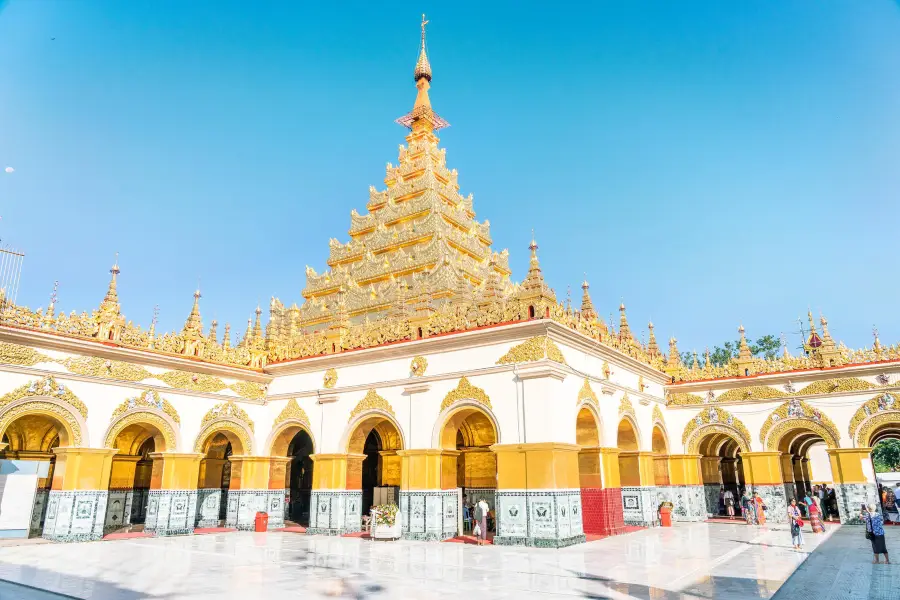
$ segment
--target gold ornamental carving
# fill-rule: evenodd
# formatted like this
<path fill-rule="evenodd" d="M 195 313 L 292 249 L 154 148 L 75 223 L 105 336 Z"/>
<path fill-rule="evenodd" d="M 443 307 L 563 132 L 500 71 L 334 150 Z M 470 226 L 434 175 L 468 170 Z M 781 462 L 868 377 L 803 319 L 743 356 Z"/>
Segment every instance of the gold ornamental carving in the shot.
<path fill-rule="evenodd" d="M 67 440 L 60 439 L 62 444 L 74 447 L 81 447 L 85 441 L 83 435 L 81 425 L 73 412 L 65 407 L 55 403 L 44 400 L 35 400 L 20 404 L 0 412 L 0 438 L 5 433 L 9 425 L 17 419 L 25 415 L 40 414 L 52 416 L 64 424 Z"/>
<path fill-rule="evenodd" d="M 310 425 L 309 417 L 302 407 L 300 407 L 296 399 L 291 398 L 275 419 L 273 424 L 273 428 L 287 421 L 297 421 L 302 423 L 309 427 Z"/>
<path fill-rule="evenodd" d="M 249 431 L 253 432 L 255 427 L 253 421 L 245 411 L 232 401 L 227 401 L 216 405 L 206 413 L 201 421 L 201 428 L 206 428 L 211 424 L 215 423 L 221 420 L 232 420 L 237 421 L 246 426 Z"/>
<path fill-rule="evenodd" d="M 667 405 L 674 406 L 685 406 L 703 404 L 705 403 L 704 398 L 698 395 L 688 393 L 674 392 L 667 392 Z"/>
<path fill-rule="evenodd" d="M 515 346 L 497 361 L 497 364 L 508 364 L 528 362 L 546 359 L 562 364 L 566 364 L 565 358 L 556 344 L 547 336 L 536 336 L 525 341 Z"/>
<path fill-rule="evenodd" d="M 0 345 L 0 361 L 4 364 L 9 364 L 25 366 L 31 366 L 43 362 L 51 362 L 52 359 L 29 347 L 3 342 Z"/>
<path fill-rule="evenodd" d="M 592 403 L 597 406 L 599 406 L 598 398 L 591 386 L 588 378 L 585 378 L 582 386 L 578 394 L 577 401 L 579 402 L 583 401 L 587 401 Z"/>
<path fill-rule="evenodd" d="M 227 432 L 237 437 L 242 448 L 233 448 L 234 453 L 251 454 L 253 446 L 251 437 L 248 432 L 248 428 L 252 423 L 236 422 L 223 417 L 210 422 L 201 429 L 195 441 L 193 453 L 204 453 L 206 442 L 216 433 L 223 432 Z"/>
<path fill-rule="evenodd" d="M 388 401 L 378 394 L 376 390 L 370 389 L 365 396 L 356 406 L 351 412 L 348 422 L 353 420 L 356 416 L 366 411 L 373 410 L 379 410 L 395 416 L 394 410 Z"/>
<path fill-rule="evenodd" d="M 770 386 L 760 385 L 747 387 L 733 388 L 719 395 L 715 401 L 719 402 L 757 400 L 763 400 L 783 398 L 788 396 L 789 394 Z"/>
<path fill-rule="evenodd" d="M 491 400 L 484 390 L 471 384 L 467 377 L 462 377 L 459 381 L 457 386 L 446 395 L 442 401 L 440 410 L 443 411 L 454 404 L 464 400 L 472 400 L 485 406 L 489 409 L 492 409 Z"/>
<path fill-rule="evenodd" d="M 51 375 L 38 380 L 33 381 L 9 392 L 0 398 L 0 408 L 21 399 L 31 397 L 49 397 L 67 404 L 79 412 L 87 420 L 88 412 L 87 406 L 70 391 L 66 385 L 57 382 Z"/>
<path fill-rule="evenodd" d="M 323 378 L 323 387 L 327 389 L 331 389 L 335 387 L 337 383 L 338 377 L 337 371 L 333 368 L 330 368 L 325 371 Z"/>
<path fill-rule="evenodd" d="M 169 416 L 175 423 L 180 424 L 180 417 L 176 410 L 171 404 L 155 391 L 148 389 L 139 396 L 127 399 L 120 404 L 113 412 L 110 421 L 114 421 L 121 416 L 130 411 L 145 409 L 151 409 L 156 410 Z"/>
<path fill-rule="evenodd" d="M 663 414 L 659 405 L 655 405 L 652 414 L 652 418 L 653 422 L 657 423 L 666 424 L 664 419 Z"/>
<path fill-rule="evenodd" d="M 620 417 L 623 416 L 628 415 L 636 419 L 636 413 L 633 404 L 626 391 L 623 395 L 620 400 L 618 411 Z"/>
<path fill-rule="evenodd" d="M 855 391 L 864 391 L 872 389 L 876 387 L 875 385 L 859 378 L 833 378 L 814 382 L 795 393 L 795 395 L 811 395 L 826 394 Z"/>
<path fill-rule="evenodd" d="M 719 407 L 710 406 L 703 409 L 692 419 L 687 424 L 683 432 L 682 439 L 688 454 L 697 454 L 700 442 L 708 433 L 722 433 L 733 437 L 738 443 L 742 452 L 750 452 L 751 438 L 749 431 L 741 421 L 729 412 Z"/>
<path fill-rule="evenodd" d="M 410 372 L 413 377 L 420 377 L 424 375 L 428 366 L 428 362 L 426 358 L 421 356 L 417 356 L 412 359 L 410 366 Z"/>
<path fill-rule="evenodd" d="M 863 403 L 850 420 L 848 432 L 857 447 L 869 447 L 869 438 L 872 432 L 882 425 L 889 423 L 900 423 L 900 396 L 894 392 L 885 392 Z"/>
<path fill-rule="evenodd" d="M 604 379 L 609 380 L 611 375 L 611 370 L 608 362 L 604 361 L 602 365 L 602 372 Z"/>
<path fill-rule="evenodd" d="M 831 419 L 819 410 L 798 399 L 794 398 L 781 405 L 773 411 L 762 425 L 759 436 L 760 441 L 769 451 L 777 451 L 779 442 L 783 434 L 794 429 L 807 429 L 818 433 L 830 449 L 839 447 L 840 434 Z"/>

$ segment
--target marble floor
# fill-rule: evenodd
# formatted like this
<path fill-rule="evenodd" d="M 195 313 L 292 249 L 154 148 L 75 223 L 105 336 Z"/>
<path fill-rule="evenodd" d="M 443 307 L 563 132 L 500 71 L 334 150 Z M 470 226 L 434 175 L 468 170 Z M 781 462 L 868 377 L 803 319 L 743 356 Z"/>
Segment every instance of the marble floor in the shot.
<path fill-rule="evenodd" d="M 560 550 L 403 541 L 385 542 L 283 533 L 238 533 L 69 544 L 30 545 L 0 548 L 0 580 L 0 598 L 31 600 L 70 598 L 97 600 L 131 600 L 136 598 L 217 600 L 263 598 L 283 594 L 287 597 L 412 598 L 542 598 L 681 599 L 770 598 L 814 548 L 835 531 L 833 526 L 825 536 L 808 534 L 806 552 L 793 551 L 788 530 L 737 525 L 697 523 L 641 531 Z M 46 592 L 9 584 L 20 583 Z"/>

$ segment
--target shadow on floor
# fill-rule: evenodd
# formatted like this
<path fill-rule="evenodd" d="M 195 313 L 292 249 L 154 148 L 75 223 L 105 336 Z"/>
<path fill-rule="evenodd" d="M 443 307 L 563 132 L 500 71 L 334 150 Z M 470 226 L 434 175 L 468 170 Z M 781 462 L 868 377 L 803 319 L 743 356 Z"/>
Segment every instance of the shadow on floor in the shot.
<path fill-rule="evenodd" d="M 681 590 L 674 591 L 638 584 L 620 582 L 609 578 L 581 573 L 571 572 L 586 584 L 581 593 L 581 597 L 593 600 L 608 600 L 614 598 L 621 598 L 622 594 L 643 600 L 682 600 L 689 598 L 716 600 L 770 598 L 782 583 L 782 581 L 715 576 L 706 577 Z"/>

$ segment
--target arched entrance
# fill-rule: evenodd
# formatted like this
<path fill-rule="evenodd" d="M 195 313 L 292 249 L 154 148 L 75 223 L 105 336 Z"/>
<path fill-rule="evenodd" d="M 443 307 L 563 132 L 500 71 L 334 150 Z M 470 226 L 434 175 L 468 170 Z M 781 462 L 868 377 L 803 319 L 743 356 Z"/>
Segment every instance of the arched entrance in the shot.
<path fill-rule="evenodd" d="M 241 465 L 234 462 L 233 457 L 238 456 L 243 457 L 248 452 L 244 442 L 232 426 L 218 428 L 214 427 L 204 432 L 204 437 L 199 444 L 199 449 L 203 457 L 200 461 L 197 481 L 198 508 L 194 527 L 203 527 L 238 526 L 239 500 L 238 496 L 230 493 L 241 489 Z"/>
<path fill-rule="evenodd" d="M 314 462 L 312 457 L 315 452 L 315 445 L 308 428 L 308 421 L 303 413 L 303 419 L 292 418 L 280 424 L 274 431 L 269 455 L 273 457 L 287 457 L 283 463 L 273 461 L 271 468 L 270 488 L 277 488 L 283 476 L 286 502 L 285 507 L 285 519 L 305 527 L 309 527 L 312 496 Z M 280 464 L 284 464 L 284 474 L 280 473 Z M 294 410 L 299 413 L 301 409 L 297 406 Z"/>
<path fill-rule="evenodd" d="M 104 525 L 104 533 L 120 531 L 141 531 L 146 520 L 153 472 L 153 453 L 169 451 L 171 439 L 167 440 L 161 428 L 160 418 L 152 414 L 135 413 L 126 420 L 122 420 L 112 425 L 107 434 L 107 447 L 115 448 L 117 452 L 113 457 L 109 485 L 109 494 Z"/>
<path fill-rule="evenodd" d="M 666 486 L 670 484 L 668 462 L 668 444 L 667 437 L 661 426 L 657 422 L 653 428 L 651 443 L 652 450 L 654 457 L 654 484 L 657 486 Z"/>
<path fill-rule="evenodd" d="M 620 420 L 617 430 L 617 446 L 620 450 L 619 459 L 620 480 L 623 487 L 630 486 L 641 486 L 640 469 L 637 454 L 639 450 L 639 440 L 636 426 L 630 418 L 624 418 Z"/>
<path fill-rule="evenodd" d="M 460 501 L 466 508 L 461 508 L 458 514 L 462 515 L 463 525 L 463 534 L 471 532 L 473 525 L 473 513 L 474 505 L 483 499 L 487 503 L 491 514 L 488 519 L 488 535 L 492 536 L 496 531 L 497 458 L 490 446 L 498 443 L 498 434 L 493 417 L 484 409 L 474 403 L 460 406 L 448 414 L 440 432 L 440 441 L 441 449 L 447 452 L 445 461 L 452 462 L 453 453 L 457 453 L 455 459 L 456 487 L 461 491 Z"/>
<path fill-rule="evenodd" d="M 707 514 L 710 518 L 727 514 L 722 496 L 723 490 L 730 490 L 735 500 L 735 515 L 741 516 L 739 498 L 740 500 L 746 481 L 741 454 L 743 449 L 738 438 L 725 431 L 714 431 L 701 436 L 697 445 L 698 452 L 701 456 L 701 474 L 705 492 Z"/>
<path fill-rule="evenodd" d="M 47 476 L 38 479 L 29 531 L 29 537 L 38 537 L 42 535 L 47 510 L 48 498 L 52 485 L 56 460 L 53 449 L 68 445 L 69 435 L 63 422 L 54 416 L 42 414 L 24 414 L 11 422 L 2 433 L 2 443 L 8 444 L 4 450 L 0 452 L 0 458 L 12 460 L 45 461 L 50 462 Z"/>
<path fill-rule="evenodd" d="M 401 468 L 401 460 L 396 451 L 404 449 L 399 426 L 390 415 L 377 413 L 361 417 L 354 426 L 348 440 L 347 490 L 361 490 L 362 514 L 366 514 L 372 506 L 383 504 L 399 504 L 399 492 Z M 352 517 L 348 514 L 348 521 Z"/>

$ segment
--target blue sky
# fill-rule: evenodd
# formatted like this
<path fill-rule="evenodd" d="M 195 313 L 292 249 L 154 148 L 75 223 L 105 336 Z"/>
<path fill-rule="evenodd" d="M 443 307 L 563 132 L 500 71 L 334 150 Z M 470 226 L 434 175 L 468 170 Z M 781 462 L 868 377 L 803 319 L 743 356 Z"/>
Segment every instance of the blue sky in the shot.
<path fill-rule="evenodd" d="M 265 307 L 271 295 L 300 303 L 305 264 L 324 269 L 330 236 L 346 241 L 350 209 L 364 210 L 369 185 L 382 186 L 385 162 L 394 161 L 405 132 L 392 120 L 412 108 L 420 13 L 428 13 L 433 107 L 453 125 L 441 134 L 450 166 L 459 169 L 463 194 L 473 192 L 478 218 L 491 220 L 495 249 L 509 248 L 515 279 L 525 276 L 531 227 L 536 229 L 544 273 L 560 297 L 580 298 L 579 284 L 586 272 L 597 308 L 607 315 L 624 299 L 633 328 L 640 330 L 651 317 L 661 338 L 676 334 L 682 351 L 732 340 L 741 321 L 751 337 L 785 331 L 792 347 L 799 343 L 796 320 L 809 307 L 828 316 L 834 336 L 852 345 L 870 345 L 873 323 L 887 344 L 900 341 L 896 263 L 900 191 L 900 6 L 896 1 L 600 2 L 582 6 L 512 3 L 486 8 L 479 2 L 310 3 L 225 1 L 9 0 L 0 11 L 0 163 L 16 172 L 0 172 L 0 239 L 27 252 L 19 299 L 32 306 L 46 305 L 54 280 L 60 280 L 60 308 L 91 309 L 103 298 L 114 253 L 120 252 L 120 297 L 126 317 L 147 325 L 158 303 L 161 328 L 181 328 L 199 278 L 205 325 L 214 317 L 241 332 L 258 301 Z"/>

